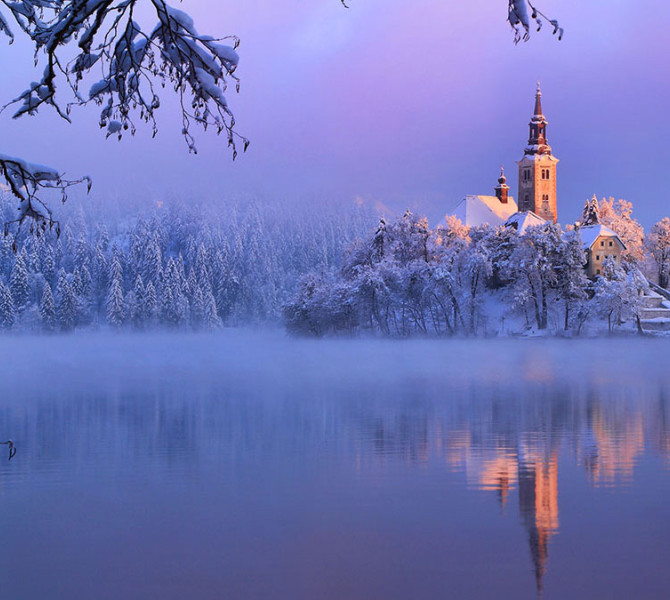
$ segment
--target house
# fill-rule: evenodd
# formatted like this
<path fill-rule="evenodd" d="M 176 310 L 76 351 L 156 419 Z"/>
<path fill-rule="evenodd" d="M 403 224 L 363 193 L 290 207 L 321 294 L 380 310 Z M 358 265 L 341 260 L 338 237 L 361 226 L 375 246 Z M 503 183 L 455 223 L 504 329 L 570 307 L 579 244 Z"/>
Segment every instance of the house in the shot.
<path fill-rule="evenodd" d="M 582 240 L 583 247 L 587 254 L 587 274 L 589 278 L 594 278 L 601 274 L 603 264 L 606 259 L 610 258 L 614 260 L 617 264 L 621 264 L 621 254 L 626 249 L 625 245 L 616 233 L 602 224 L 597 223 L 591 225 L 583 226 L 579 228 Z"/>

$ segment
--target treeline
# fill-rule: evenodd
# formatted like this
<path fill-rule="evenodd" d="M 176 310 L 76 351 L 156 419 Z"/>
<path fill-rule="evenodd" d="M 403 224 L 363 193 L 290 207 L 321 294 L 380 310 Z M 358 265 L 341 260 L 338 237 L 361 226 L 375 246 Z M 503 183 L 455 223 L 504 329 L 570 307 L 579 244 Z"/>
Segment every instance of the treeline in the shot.
<path fill-rule="evenodd" d="M 11 235 L 0 239 L 0 327 L 5 330 L 38 331 L 64 331 L 107 324 L 115 328 L 152 328 L 156 327 L 210 329 L 229 324 L 279 321 L 283 305 L 295 294 L 301 276 L 308 271 L 338 268 L 346 246 L 369 229 L 375 218 L 372 212 L 360 207 L 341 208 L 322 204 L 320 218 L 313 218 L 307 207 L 293 206 L 289 208 L 255 202 L 231 202 L 219 205 L 175 203 L 139 213 L 136 206 L 121 210 L 97 209 L 93 203 L 74 202 L 61 217 L 63 234 L 28 235 L 18 240 L 15 252 Z M 1 206 L 5 222 L 10 221 L 16 208 L 14 200 L 4 196 Z"/>
<path fill-rule="evenodd" d="M 602 267 L 603 275 L 591 283 L 585 272 L 586 255 L 578 229 L 548 223 L 527 228 L 521 235 L 512 227 L 464 227 L 456 218 L 448 217 L 445 225 L 430 229 L 425 218 L 419 218 L 409 212 L 389 224 L 384 218 L 372 235 L 354 245 L 345 257 L 341 269 L 333 273 L 315 273 L 306 277 L 296 298 L 285 307 L 285 319 L 290 332 L 315 335 L 370 332 L 391 336 L 423 335 L 486 334 L 548 328 L 580 334 L 588 322 L 602 318 L 610 330 L 637 315 L 640 307 L 638 293 L 646 285 L 633 256 L 626 254 L 622 265 L 609 258 Z"/>

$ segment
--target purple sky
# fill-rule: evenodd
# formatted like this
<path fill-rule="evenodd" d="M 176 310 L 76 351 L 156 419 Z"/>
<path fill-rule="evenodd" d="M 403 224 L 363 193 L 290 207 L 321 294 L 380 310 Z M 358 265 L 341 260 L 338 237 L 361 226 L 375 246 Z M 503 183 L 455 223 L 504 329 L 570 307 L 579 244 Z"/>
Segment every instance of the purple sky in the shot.
<path fill-rule="evenodd" d="M 1 151 L 59 167 L 71 175 L 92 174 L 96 197 L 206 194 L 222 199 L 228 191 L 277 196 L 336 196 L 346 203 L 358 197 L 399 211 L 410 206 L 437 221 L 466 193 L 491 194 L 502 162 L 516 197 L 516 166 L 525 145 L 536 80 L 541 79 L 549 140 L 558 159 L 559 221 L 570 222 L 578 218 L 584 200 L 591 195 L 623 197 L 634 203 L 636 215 L 646 226 L 669 214 L 668 188 L 670 79 L 668 73 L 670 6 L 660 0 L 585 2 L 578 0 L 537 0 L 544 11 L 560 20 L 567 33 L 560 44 L 546 29 L 525 44 L 513 45 L 504 0 L 352 0 L 348 11 L 336 0 L 185 0 L 180 7 L 193 15 L 201 33 L 240 35 L 242 93 L 228 95 L 241 132 L 253 141 L 249 152 L 233 164 L 224 142 L 212 134 L 198 134 L 199 156 L 189 156 L 181 139 L 174 103 L 165 102 L 159 119 L 160 135 L 152 142 L 146 134 L 122 142 L 106 141 L 97 128 L 97 112 L 92 108 L 75 113 L 75 124 L 70 127 L 47 114 L 13 123 L 8 113 L 0 116 Z M 3 101 L 21 91 L 35 76 L 30 72 L 31 60 L 18 43 L 11 47 L 0 45 Z"/>

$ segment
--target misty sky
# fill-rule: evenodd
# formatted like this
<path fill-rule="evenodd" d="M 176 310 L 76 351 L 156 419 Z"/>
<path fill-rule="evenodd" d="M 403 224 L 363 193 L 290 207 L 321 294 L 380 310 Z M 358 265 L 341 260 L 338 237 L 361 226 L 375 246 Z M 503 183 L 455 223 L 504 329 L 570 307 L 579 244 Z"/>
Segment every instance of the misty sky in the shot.
<path fill-rule="evenodd" d="M 352 0 L 348 11 L 336 0 L 186 0 L 179 6 L 192 14 L 201 33 L 240 35 L 242 93 L 228 95 L 240 132 L 252 140 L 250 151 L 233 164 L 223 138 L 197 133 L 199 156 L 189 156 L 179 133 L 179 120 L 174 102 L 164 102 L 159 115 L 160 134 L 153 142 L 146 133 L 120 142 L 105 139 L 97 127 L 98 114 L 94 107 L 74 113 L 75 125 L 68 126 L 47 113 L 13 122 L 8 112 L 0 116 L 0 151 L 58 167 L 72 176 L 88 173 L 94 177 L 94 201 L 120 196 L 157 199 L 172 195 L 208 195 L 223 202 L 230 192 L 276 197 L 303 196 L 316 204 L 320 195 L 383 204 L 395 212 L 410 207 L 428 215 L 434 224 L 467 193 L 492 194 L 501 162 L 516 197 L 516 164 L 526 143 L 536 81 L 541 79 L 549 140 L 560 163 L 558 169 L 559 221 L 572 222 L 579 217 L 584 200 L 594 193 L 633 201 L 636 215 L 646 227 L 670 213 L 668 191 L 670 81 L 668 77 L 670 6 L 660 0 L 536 0 L 545 12 L 559 19 L 566 32 L 560 44 L 546 28 L 525 44 L 513 45 L 504 0 Z M 21 44 L 1 45 L 2 102 L 18 94 L 36 75 L 32 73 L 32 57 Z"/>

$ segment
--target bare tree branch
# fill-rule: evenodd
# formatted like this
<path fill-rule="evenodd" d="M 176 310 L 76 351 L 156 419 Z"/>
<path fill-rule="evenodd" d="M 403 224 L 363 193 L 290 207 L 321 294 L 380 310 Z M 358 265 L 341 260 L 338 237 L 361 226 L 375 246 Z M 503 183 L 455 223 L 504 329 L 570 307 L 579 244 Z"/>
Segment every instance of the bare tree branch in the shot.
<path fill-rule="evenodd" d="M 15 36 L 10 21 L 33 43 L 35 50 L 35 65 L 44 64 L 41 78 L 1 108 L 0 112 L 15 105 L 14 118 L 36 114 L 42 106 L 48 106 L 69 123 L 72 108 L 94 103 L 100 107 L 100 127 L 110 136 L 121 139 L 125 131 L 135 134 L 138 122 L 148 123 L 154 135 L 158 132 L 156 113 L 161 106 L 159 91 L 168 87 L 179 96 L 182 116 L 181 131 L 190 152 L 197 153 L 192 129 L 193 124 L 225 135 L 234 160 L 237 156 L 239 142 L 246 151 L 249 141 L 234 130 L 235 121 L 225 95 L 230 83 L 239 91 L 239 80 L 235 74 L 239 59 L 236 49 L 240 41 L 234 36 L 217 38 L 199 33 L 189 15 L 160 0 L 0 0 L 0 32 L 13 42 Z M 38 191 L 46 188 L 59 189 L 65 200 L 67 187 L 89 179 L 67 180 L 54 169 L 40 167 L 12 157 L 2 156 L 0 160 L 0 170 L 13 194 L 20 200 L 18 222 L 20 226 L 27 218 L 35 219 L 42 232 L 54 224 L 50 211 L 37 196 Z M 157 22 L 147 30 L 134 19 L 136 7 L 150 7 Z"/>

